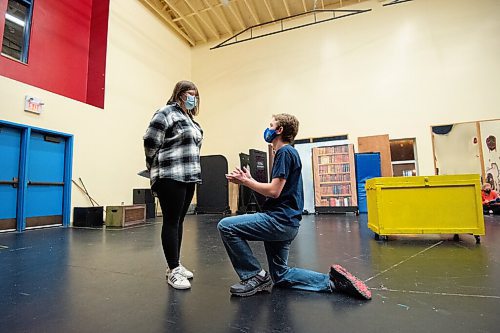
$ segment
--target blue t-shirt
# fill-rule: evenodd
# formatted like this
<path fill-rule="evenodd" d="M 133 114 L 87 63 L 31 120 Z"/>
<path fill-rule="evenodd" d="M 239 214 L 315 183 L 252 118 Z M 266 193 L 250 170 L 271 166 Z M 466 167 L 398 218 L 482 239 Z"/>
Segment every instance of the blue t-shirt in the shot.
<path fill-rule="evenodd" d="M 303 183 L 301 174 L 302 164 L 298 153 L 295 148 L 289 145 L 285 145 L 279 149 L 276 153 L 272 170 L 272 178 L 285 178 L 286 182 L 278 198 L 267 198 L 263 205 L 263 211 L 274 218 L 280 223 L 288 225 L 299 226 L 301 221 L 304 204 Z"/>

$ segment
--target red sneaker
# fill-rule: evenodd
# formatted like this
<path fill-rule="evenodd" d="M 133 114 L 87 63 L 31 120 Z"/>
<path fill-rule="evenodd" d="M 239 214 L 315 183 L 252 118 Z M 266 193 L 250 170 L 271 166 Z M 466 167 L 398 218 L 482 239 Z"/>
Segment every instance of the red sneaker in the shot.
<path fill-rule="evenodd" d="M 339 265 L 332 265 L 331 267 L 329 276 L 334 285 L 336 290 L 343 292 L 355 297 L 364 299 L 369 300 L 371 299 L 371 293 L 367 286 L 360 280 L 346 270 L 346 269 Z"/>

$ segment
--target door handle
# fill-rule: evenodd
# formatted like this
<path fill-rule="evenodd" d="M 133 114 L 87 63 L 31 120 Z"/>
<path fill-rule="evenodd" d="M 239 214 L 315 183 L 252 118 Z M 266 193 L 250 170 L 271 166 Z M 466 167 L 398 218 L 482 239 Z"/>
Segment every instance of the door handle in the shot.
<path fill-rule="evenodd" d="M 37 186 L 63 186 L 64 184 L 64 182 L 35 182 L 30 180 L 29 182 L 28 180 L 28 185 Z"/>
<path fill-rule="evenodd" d="M 14 177 L 13 177 L 12 181 L 4 181 L 0 180 L 0 185 L 10 185 L 14 188 L 17 188 L 18 186 L 18 178 Z"/>

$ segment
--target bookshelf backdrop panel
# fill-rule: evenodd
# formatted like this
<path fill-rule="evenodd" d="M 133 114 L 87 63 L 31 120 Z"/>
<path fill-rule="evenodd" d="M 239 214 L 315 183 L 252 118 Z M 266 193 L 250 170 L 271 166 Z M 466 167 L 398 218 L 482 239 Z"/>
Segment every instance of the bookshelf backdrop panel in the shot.
<path fill-rule="evenodd" d="M 312 148 L 315 201 L 316 210 L 321 212 L 323 207 L 329 208 L 325 212 L 329 211 L 334 212 L 357 211 L 357 200 L 354 155 L 354 148 L 352 144 L 346 144 L 344 145 Z"/>

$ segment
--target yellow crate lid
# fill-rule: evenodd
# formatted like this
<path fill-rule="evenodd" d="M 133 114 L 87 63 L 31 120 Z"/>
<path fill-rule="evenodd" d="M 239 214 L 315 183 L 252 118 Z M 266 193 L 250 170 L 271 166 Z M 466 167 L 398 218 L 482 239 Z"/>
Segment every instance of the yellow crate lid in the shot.
<path fill-rule="evenodd" d="M 443 186 L 464 185 L 468 184 L 473 185 L 479 185 L 480 179 L 480 174 L 460 174 L 458 175 L 417 176 L 403 177 L 380 177 L 367 180 L 365 186 L 367 190 L 383 187 L 410 187 L 433 186 Z"/>

